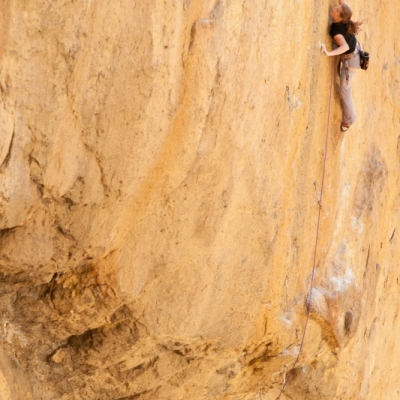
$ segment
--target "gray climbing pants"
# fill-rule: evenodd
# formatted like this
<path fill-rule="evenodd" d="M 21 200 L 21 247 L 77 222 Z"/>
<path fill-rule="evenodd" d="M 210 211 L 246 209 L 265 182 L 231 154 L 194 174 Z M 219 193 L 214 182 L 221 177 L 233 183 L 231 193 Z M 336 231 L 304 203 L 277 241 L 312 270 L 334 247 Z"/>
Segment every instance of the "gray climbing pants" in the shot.
<path fill-rule="evenodd" d="M 352 94 L 352 84 L 356 71 L 348 69 L 346 69 L 344 62 L 342 65 L 340 77 L 340 96 L 342 107 L 342 122 L 349 124 L 353 124 L 356 119 L 356 114 L 353 101 Z M 360 67 L 360 57 L 358 52 L 353 58 L 346 60 L 348 67 L 359 69 Z"/>

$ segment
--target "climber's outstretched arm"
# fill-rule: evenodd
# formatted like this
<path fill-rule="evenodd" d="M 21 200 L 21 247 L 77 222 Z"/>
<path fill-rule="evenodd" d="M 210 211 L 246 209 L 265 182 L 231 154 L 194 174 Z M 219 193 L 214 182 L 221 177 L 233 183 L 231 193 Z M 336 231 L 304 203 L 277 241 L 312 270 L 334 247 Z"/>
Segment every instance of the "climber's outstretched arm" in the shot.
<path fill-rule="evenodd" d="M 349 46 L 345 40 L 344 36 L 340 34 L 334 35 L 334 39 L 338 46 L 336 49 L 329 52 L 326 48 L 325 44 L 319 44 L 321 50 L 325 55 L 330 56 L 334 56 L 342 54 L 349 50 Z"/>

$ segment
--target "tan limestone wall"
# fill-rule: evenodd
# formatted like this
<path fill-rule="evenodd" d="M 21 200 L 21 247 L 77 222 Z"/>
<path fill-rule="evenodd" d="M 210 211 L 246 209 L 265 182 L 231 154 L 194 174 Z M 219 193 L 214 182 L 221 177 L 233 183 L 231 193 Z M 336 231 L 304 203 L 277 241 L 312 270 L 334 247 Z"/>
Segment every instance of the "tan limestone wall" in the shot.
<path fill-rule="evenodd" d="M 341 113 L 335 78 L 329 126 L 328 111 L 332 60 L 318 52 L 318 40 L 330 45 L 328 9 L 334 2 L 297 0 L 293 2 L 233 0 L 133 1 L 1 0 L 0 55 L 0 313 L 0 389 L 4 398 L 19 399 L 276 399 L 284 379 L 289 379 L 283 399 L 395 399 L 399 392 L 397 358 L 399 271 L 399 124 L 400 114 L 398 21 L 400 10 L 389 2 L 351 2 L 355 19 L 369 18 L 359 39 L 372 56 L 370 70 L 357 72 L 353 93 L 359 119 L 345 135 L 339 129 Z M 306 303 L 313 263 L 327 127 L 329 134 L 311 313 L 304 345 L 296 370 L 289 372 L 298 352 L 306 318 Z"/>

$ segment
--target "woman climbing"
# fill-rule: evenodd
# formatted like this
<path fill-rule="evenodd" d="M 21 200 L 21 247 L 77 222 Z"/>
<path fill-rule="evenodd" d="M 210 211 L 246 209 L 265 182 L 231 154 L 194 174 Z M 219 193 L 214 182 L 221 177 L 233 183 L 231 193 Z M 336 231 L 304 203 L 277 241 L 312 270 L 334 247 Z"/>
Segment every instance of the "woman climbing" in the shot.
<path fill-rule="evenodd" d="M 353 102 L 351 88 L 353 79 L 356 71 L 360 66 L 360 58 L 358 44 L 355 36 L 360 29 L 361 22 L 355 22 L 351 20 L 352 12 L 345 0 L 339 0 L 339 5 L 335 7 L 331 7 L 330 12 L 333 21 L 329 32 L 335 43 L 337 45 L 335 49 L 329 52 L 323 43 L 321 47 L 322 52 L 328 56 L 334 56 L 338 55 L 340 59 L 339 63 L 340 77 L 340 97 L 342 105 L 342 116 L 341 131 L 347 131 L 356 118 L 356 114 Z"/>

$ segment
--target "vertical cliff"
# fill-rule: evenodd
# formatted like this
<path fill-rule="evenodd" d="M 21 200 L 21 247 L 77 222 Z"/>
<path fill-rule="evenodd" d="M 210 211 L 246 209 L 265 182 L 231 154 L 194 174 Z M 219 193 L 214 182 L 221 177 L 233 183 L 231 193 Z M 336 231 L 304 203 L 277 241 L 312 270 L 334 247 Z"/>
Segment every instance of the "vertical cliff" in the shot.
<path fill-rule="evenodd" d="M 335 74 L 330 108 L 331 59 L 318 52 L 318 40 L 329 44 L 329 1 L 184 0 L 180 1 L 0 0 L 0 397 L 7 400 L 170 399 L 276 399 L 284 381 L 288 382 L 282 399 L 396 399 L 400 394 L 396 352 L 400 282 L 400 188 L 400 50 L 397 38 L 400 10 L 387 0 L 376 3 L 364 0 L 351 2 L 355 19 L 369 18 L 358 38 L 371 55 L 370 70 L 357 72 L 353 91 L 358 120 L 344 135 L 339 128 L 341 114 Z M 290 370 L 298 353 L 304 328 L 315 255 L 315 265 L 309 317 L 304 343 L 296 369 Z"/>

